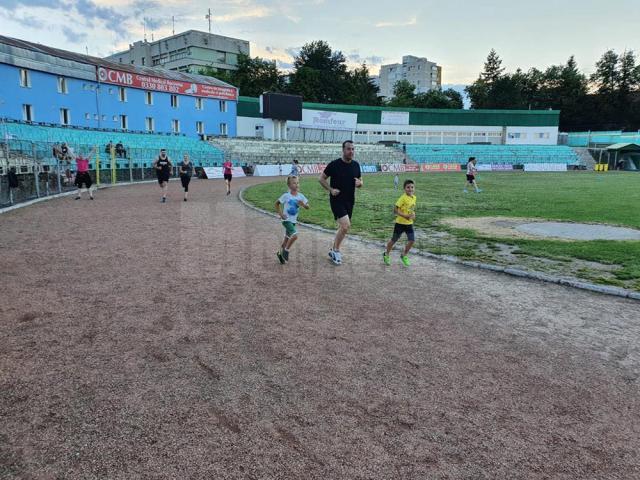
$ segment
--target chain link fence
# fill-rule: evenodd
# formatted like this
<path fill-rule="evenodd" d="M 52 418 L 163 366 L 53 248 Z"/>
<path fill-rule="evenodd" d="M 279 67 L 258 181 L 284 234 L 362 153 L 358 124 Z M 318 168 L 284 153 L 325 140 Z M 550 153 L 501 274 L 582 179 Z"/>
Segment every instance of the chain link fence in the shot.
<path fill-rule="evenodd" d="M 89 162 L 90 174 L 94 182 L 94 187 L 152 180 L 156 178 L 155 170 L 152 165 L 159 152 L 158 148 L 127 148 L 117 154 L 115 148 L 77 144 L 66 145 L 66 151 L 60 151 L 61 144 L 10 139 L 4 139 L 0 145 L 0 208 L 44 197 L 77 190 L 74 184 L 75 176 L 75 155 L 87 156 L 95 146 L 95 151 Z M 222 162 L 219 158 L 213 161 L 201 152 L 188 152 L 196 168 L 196 174 L 200 175 L 202 165 L 219 166 Z M 166 149 L 174 165 L 174 176 L 177 175 L 177 163 L 182 160 L 183 152 Z M 58 149 L 54 154 L 54 146 Z"/>

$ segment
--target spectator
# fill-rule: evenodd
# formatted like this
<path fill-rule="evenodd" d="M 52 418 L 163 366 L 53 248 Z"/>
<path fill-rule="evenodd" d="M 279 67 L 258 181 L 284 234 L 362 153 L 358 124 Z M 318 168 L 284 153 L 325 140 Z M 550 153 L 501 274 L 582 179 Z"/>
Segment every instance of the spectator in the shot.
<path fill-rule="evenodd" d="M 292 164 L 291 166 L 291 170 L 289 176 L 295 176 L 295 177 L 299 176 L 300 172 L 299 165 L 299 161 L 296 159 L 294 159 Z"/>
<path fill-rule="evenodd" d="M 105 147 L 105 153 L 110 155 L 113 148 L 114 148 L 113 143 L 111 140 Z"/>
<path fill-rule="evenodd" d="M 126 158 L 126 150 L 122 143 L 120 142 L 119 141 L 116 145 L 116 155 L 121 158 Z"/>
<path fill-rule="evenodd" d="M 69 162 L 72 160 L 72 154 L 70 149 L 67 145 L 66 143 L 62 143 L 62 145 L 60 149 L 62 156 L 61 160 L 63 160 Z"/>
<path fill-rule="evenodd" d="M 63 158 L 61 147 L 58 143 L 55 143 L 52 148 L 52 156 L 58 160 L 62 160 Z"/>
<path fill-rule="evenodd" d="M 9 170 L 8 175 L 9 193 L 10 199 L 10 203 L 13 203 L 13 190 L 19 188 L 19 180 L 17 176 L 15 167 L 11 167 Z"/>

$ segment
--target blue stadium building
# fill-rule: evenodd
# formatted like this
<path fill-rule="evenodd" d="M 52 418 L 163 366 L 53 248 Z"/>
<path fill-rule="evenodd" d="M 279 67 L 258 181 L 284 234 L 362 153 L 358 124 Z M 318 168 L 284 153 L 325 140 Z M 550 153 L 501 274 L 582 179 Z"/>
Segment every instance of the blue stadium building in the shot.
<path fill-rule="evenodd" d="M 0 118 L 40 125 L 110 130 L 123 133 L 127 132 L 173 134 L 195 138 L 203 136 L 236 136 L 237 89 L 212 77 L 117 63 L 0 35 Z M 117 132 L 112 139 L 117 142 Z"/>

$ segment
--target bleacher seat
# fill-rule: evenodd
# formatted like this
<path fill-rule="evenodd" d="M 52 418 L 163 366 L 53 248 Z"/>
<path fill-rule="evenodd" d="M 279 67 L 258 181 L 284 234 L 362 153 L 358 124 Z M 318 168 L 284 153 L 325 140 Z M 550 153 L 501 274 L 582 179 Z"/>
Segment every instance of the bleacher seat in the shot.
<path fill-rule="evenodd" d="M 406 152 L 408 157 L 418 163 L 452 163 L 465 164 L 469 157 L 476 157 L 479 164 L 504 164 L 519 165 L 533 163 L 563 163 L 569 165 L 577 165 L 581 163 L 579 156 L 569 147 L 552 145 L 546 146 L 522 145 L 440 145 L 406 144 Z"/>

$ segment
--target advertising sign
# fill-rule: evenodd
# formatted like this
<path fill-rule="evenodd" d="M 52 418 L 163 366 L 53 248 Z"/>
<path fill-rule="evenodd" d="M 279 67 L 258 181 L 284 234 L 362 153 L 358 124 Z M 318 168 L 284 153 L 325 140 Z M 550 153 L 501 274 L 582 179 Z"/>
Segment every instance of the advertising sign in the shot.
<path fill-rule="evenodd" d="M 384 111 L 381 111 L 381 124 L 390 125 L 409 125 L 409 112 Z"/>
<path fill-rule="evenodd" d="M 421 164 L 420 166 L 422 172 L 456 172 L 461 170 L 460 164 L 454 163 L 456 164 L 446 163 L 434 163 L 430 164 Z"/>
<path fill-rule="evenodd" d="M 223 167 L 203 167 L 203 171 L 205 172 L 207 179 L 216 179 L 223 178 Z M 232 167 L 232 173 L 233 177 L 244 177 L 245 173 L 241 167 Z"/>
<path fill-rule="evenodd" d="M 524 164 L 524 171 L 541 172 L 547 172 L 551 171 L 555 172 L 562 171 L 567 171 L 567 165 L 559 163 L 535 163 L 531 164 Z"/>
<path fill-rule="evenodd" d="M 104 67 L 98 67 L 97 72 L 97 76 L 99 82 L 167 93 L 205 97 L 227 100 L 237 100 L 237 91 L 235 88 L 185 82 L 166 78 L 155 77 L 109 69 Z"/>
<path fill-rule="evenodd" d="M 329 130 L 355 130 L 357 123 L 357 114 L 314 110 L 303 109 L 302 114 L 302 120 L 299 125 L 302 128 Z"/>

